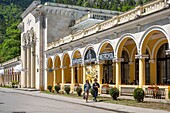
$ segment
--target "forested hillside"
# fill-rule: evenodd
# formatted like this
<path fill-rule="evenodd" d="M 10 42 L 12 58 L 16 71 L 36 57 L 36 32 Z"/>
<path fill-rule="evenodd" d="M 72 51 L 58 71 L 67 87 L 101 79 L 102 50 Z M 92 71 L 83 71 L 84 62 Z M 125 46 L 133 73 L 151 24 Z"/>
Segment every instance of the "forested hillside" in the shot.
<path fill-rule="evenodd" d="M 18 56 L 20 55 L 20 32 L 18 28 L 17 27 L 21 20 L 20 16 L 25 9 L 31 4 L 33 0 L 0 0 L 0 62 L 3 62 Z M 119 0 L 40 0 L 44 3 L 45 2 L 54 2 L 66 4 L 82 6 L 87 7 L 99 8 L 104 9 L 115 10 L 124 12 L 133 8 L 137 5 L 142 5 L 142 4 L 153 0 L 123 0 L 125 1 Z"/>

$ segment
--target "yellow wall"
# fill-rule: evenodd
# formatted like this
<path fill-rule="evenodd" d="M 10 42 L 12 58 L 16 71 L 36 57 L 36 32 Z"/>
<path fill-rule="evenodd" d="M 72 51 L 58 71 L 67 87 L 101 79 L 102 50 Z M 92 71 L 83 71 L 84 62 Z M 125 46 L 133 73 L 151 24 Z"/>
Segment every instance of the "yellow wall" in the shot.
<path fill-rule="evenodd" d="M 63 65 L 67 67 L 64 69 L 64 82 L 67 83 L 71 83 L 71 72 L 70 63 L 70 59 L 68 54 L 67 54 L 64 56 Z"/>
<path fill-rule="evenodd" d="M 57 56 L 55 60 L 54 67 L 55 69 L 56 67 L 55 74 L 55 85 L 57 83 L 61 83 L 62 81 L 62 77 L 61 70 L 60 65 L 61 67 L 61 62 L 59 56 Z"/>
<path fill-rule="evenodd" d="M 47 69 L 47 86 L 51 85 L 52 87 L 53 85 L 53 72 L 49 72 Z M 47 66 L 48 68 L 52 68 L 53 67 L 53 63 L 51 58 L 49 58 L 48 61 L 48 65 Z"/>

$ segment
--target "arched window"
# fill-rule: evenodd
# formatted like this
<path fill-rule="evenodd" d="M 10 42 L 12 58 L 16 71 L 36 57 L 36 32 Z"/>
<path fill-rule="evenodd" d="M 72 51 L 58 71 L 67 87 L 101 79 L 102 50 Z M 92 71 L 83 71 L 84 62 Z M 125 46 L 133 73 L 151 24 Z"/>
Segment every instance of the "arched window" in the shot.
<path fill-rule="evenodd" d="M 125 61 L 121 62 L 121 84 L 130 84 L 130 80 L 129 82 L 130 79 L 129 72 L 129 57 L 127 52 L 126 51 L 122 51 L 122 57 L 124 60 Z"/>
<path fill-rule="evenodd" d="M 163 44 L 159 49 L 157 55 L 157 84 L 161 85 L 165 85 L 170 84 L 170 55 L 166 55 L 166 51 L 168 48 L 168 44 L 166 43 L 167 44 Z"/>

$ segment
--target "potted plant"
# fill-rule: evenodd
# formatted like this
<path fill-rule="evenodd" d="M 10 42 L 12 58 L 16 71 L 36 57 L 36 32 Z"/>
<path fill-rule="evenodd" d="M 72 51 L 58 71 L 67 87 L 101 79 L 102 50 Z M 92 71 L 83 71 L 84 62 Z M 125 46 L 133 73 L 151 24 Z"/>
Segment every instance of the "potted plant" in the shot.
<path fill-rule="evenodd" d="M 82 88 L 80 86 L 76 88 L 76 93 L 77 91 L 78 96 L 81 96 L 82 90 Z"/>
<path fill-rule="evenodd" d="M 110 89 L 110 94 L 113 100 L 117 100 L 117 99 L 119 96 L 119 90 L 115 87 Z"/>
<path fill-rule="evenodd" d="M 60 87 L 60 85 L 58 83 L 54 88 L 57 93 L 59 93 Z"/>
<path fill-rule="evenodd" d="M 138 102 L 142 102 L 144 99 L 144 90 L 141 88 L 136 88 L 134 91 L 133 95 L 135 100 Z"/>
<path fill-rule="evenodd" d="M 51 92 L 52 90 L 52 86 L 50 85 L 46 88 Z"/>
<path fill-rule="evenodd" d="M 71 93 L 70 92 L 70 86 L 66 86 L 64 89 L 67 94 Z"/>

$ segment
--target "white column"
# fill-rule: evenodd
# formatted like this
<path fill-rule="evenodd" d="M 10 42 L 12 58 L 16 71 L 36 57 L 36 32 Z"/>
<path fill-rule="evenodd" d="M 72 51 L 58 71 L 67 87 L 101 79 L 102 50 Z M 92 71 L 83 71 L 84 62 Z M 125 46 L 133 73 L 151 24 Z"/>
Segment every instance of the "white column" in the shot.
<path fill-rule="evenodd" d="M 119 86 L 121 83 L 121 61 L 116 61 L 116 87 L 119 88 Z"/>
<path fill-rule="evenodd" d="M 31 88 L 35 88 L 35 55 L 36 57 L 35 50 L 35 45 L 33 42 L 31 45 L 31 54 L 32 52 L 31 57 L 31 71 L 30 69 L 31 73 Z"/>
<path fill-rule="evenodd" d="M 75 80 L 75 67 L 71 67 L 71 92 L 74 92 L 74 88 Z"/>
<path fill-rule="evenodd" d="M 27 59 L 26 61 L 27 57 L 27 51 L 26 46 L 22 46 L 21 51 L 22 67 L 22 68 L 25 70 L 21 71 L 21 87 L 26 87 L 27 85 L 27 71 L 26 73 L 27 65 Z M 12 79 L 12 78 L 11 77 L 11 79 Z"/>
<path fill-rule="evenodd" d="M 29 43 L 27 46 L 27 87 L 30 88 L 31 86 L 31 47 Z"/>
<path fill-rule="evenodd" d="M 65 84 L 64 80 L 65 82 L 64 75 L 64 69 L 63 66 L 61 71 L 62 71 L 61 75 L 62 73 L 62 79 L 61 90 L 64 91 L 64 82 Z"/>

